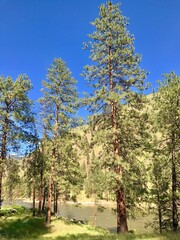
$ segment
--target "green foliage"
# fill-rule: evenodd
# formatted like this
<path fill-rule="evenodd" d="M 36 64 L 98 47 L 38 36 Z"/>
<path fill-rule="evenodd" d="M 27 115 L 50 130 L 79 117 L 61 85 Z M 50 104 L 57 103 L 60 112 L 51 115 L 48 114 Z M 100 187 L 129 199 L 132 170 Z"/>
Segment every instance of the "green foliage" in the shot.
<path fill-rule="evenodd" d="M 26 75 L 19 75 L 17 79 L 14 82 L 10 76 L 6 78 L 3 76 L 0 77 L 0 201 L 2 201 L 2 185 L 3 175 L 7 154 L 9 152 L 12 150 L 16 150 L 18 152 L 23 143 L 29 144 L 33 137 L 32 131 L 34 127 L 34 115 L 32 111 L 32 105 L 33 107 L 32 101 L 29 100 L 28 94 L 31 88 L 31 84 L 30 81 Z M 13 175 L 17 180 L 17 176 Z M 12 190 L 12 183 L 11 188 Z"/>
<path fill-rule="evenodd" d="M 180 77 L 171 72 L 170 74 L 163 74 L 163 81 L 158 83 L 160 84 L 158 91 L 154 96 L 154 104 L 153 109 L 154 115 L 153 113 L 151 117 L 153 122 L 153 134 L 151 151 L 152 157 L 151 179 L 152 183 L 151 192 L 152 196 L 151 200 L 155 205 L 157 210 L 156 212 L 157 214 L 158 226 L 161 233 L 164 230 L 172 229 L 176 230 L 178 223 L 178 214 L 179 188 L 180 176 L 179 172 L 180 168 L 179 161 L 180 157 L 179 153 L 180 143 L 179 139 L 180 131 L 180 106 L 179 108 L 180 96 L 179 94 L 180 90 Z"/>
<path fill-rule="evenodd" d="M 14 205 L 10 206 L 7 207 L 5 205 L 2 210 L 1 208 L 0 210 L 0 217 L 7 217 L 5 218 L 10 217 L 16 215 L 28 214 L 30 211 L 24 207 L 23 206 L 19 206 Z"/>
<path fill-rule="evenodd" d="M 23 176 L 29 190 L 29 193 L 31 193 L 33 185 L 35 184 L 37 190 L 38 189 L 39 189 L 40 174 L 43 167 L 45 172 L 45 165 L 42 153 L 40 149 L 40 146 L 36 145 L 34 150 L 32 152 L 28 153 L 26 157 L 24 158 L 23 163 L 24 176 Z"/>
<path fill-rule="evenodd" d="M 132 88 L 142 89 L 144 80 L 146 75 L 145 71 L 141 70 L 139 67 L 141 56 L 134 53 L 134 49 L 133 45 L 134 37 L 130 35 L 126 28 L 127 24 L 127 19 L 121 13 L 119 9 L 119 4 L 114 5 L 110 1 L 100 6 L 99 18 L 96 18 L 92 24 L 96 29 L 93 33 L 88 36 L 93 40 L 86 45 L 86 47 L 91 53 L 90 57 L 94 64 L 85 66 L 83 74 L 87 79 L 89 83 L 94 89 L 92 97 L 87 99 L 90 105 L 91 110 L 96 112 L 106 110 L 112 101 L 124 103 L 135 96 L 132 92 Z M 113 91 L 109 91 L 111 87 L 110 76 L 111 75 L 113 83 L 112 82 Z"/>
<path fill-rule="evenodd" d="M 6 150 L 10 150 L 12 148 L 17 150 L 19 147 L 20 141 L 23 142 L 27 141 L 28 142 L 31 136 L 31 129 L 34 122 L 34 117 L 32 111 L 32 107 L 33 105 L 31 100 L 29 100 L 28 94 L 31 88 L 31 83 L 29 79 L 26 75 L 19 75 L 17 79 L 14 82 L 10 76 L 6 78 L 3 76 L 0 77 L 0 138 L 1 140 L 3 135 L 6 131 L 7 137 L 7 143 Z M 7 129 L 5 129 L 5 123 L 7 123 Z"/>
<path fill-rule="evenodd" d="M 141 56 L 134 52 L 134 37 L 130 35 L 126 28 L 128 23 L 126 17 L 122 16 L 121 12 L 119 9 L 119 4 L 115 5 L 109 2 L 100 6 L 99 18 L 96 18 L 92 25 L 96 28 L 94 32 L 88 36 L 93 40 L 84 46 L 90 50 L 90 57 L 92 61 L 92 65 L 85 66 L 83 74 L 88 81 L 89 85 L 93 89 L 91 94 L 86 94 L 86 101 L 92 115 L 91 122 L 95 125 L 94 140 L 101 150 L 96 158 L 100 164 L 100 168 L 105 173 L 106 179 L 106 183 L 103 188 L 114 194 L 114 199 L 117 191 L 122 185 L 126 193 L 126 205 L 131 211 L 131 216 L 133 207 L 137 208 L 139 203 L 143 201 L 143 196 L 146 192 L 146 169 L 142 159 L 138 156 L 143 154 L 143 150 L 145 147 L 146 126 L 147 116 L 144 106 L 145 98 L 140 93 L 144 88 L 144 80 L 146 76 L 146 72 L 139 67 Z M 117 174 L 118 170 L 122 174 Z"/>
<path fill-rule="evenodd" d="M 77 152 L 73 146 L 76 139 L 76 135 L 73 131 L 73 128 L 79 123 L 79 119 L 75 115 L 78 104 L 78 96 L 75 85 L 76 81 L 71 75 L 71 73 L 62 60 L 60 58 L 54 59 L 53 63 L 48 70 L 47 79 L 42 82 L 43 86 L 43 98 L 39 99 L 42 107 L 42 112 L 45 144 L 44 151 L 44 158 L 46 162 L 45 181 L 47 184 L 49 178 L 49 192 L 53 181 L 54 189 L 58 195 L 62 194 L 67 197 L 72 190 L 74 196 L 78 193 L 82 185 L 82 175 L 79 170 L 79 164 Z"/>
<path fill-rule="evenodd" d="M 76 81 L 72 76 L 71 78 L 71 73 L 63 61 L 59 58 L 53 60 L 52 66 L 48 69 L 47 79 L 41 83 L 44 85 L 42 90 L 44 97 L 38 100 L 44 108 L 43 113 L 45 116 L 43 120 L 46 128 L 46 135 L 49 130 L 50 137 L 52 137 L 52 132 L 58 134 L 63 134 L 63 132 L 75 126 L 75 119 L 72 114 L 75 114 L 77 106 L 77 97 L 78 97 L 75 85 Z M 54 123 L 58 120 L 58 126 Z"/>
<path fill-rule="evenodd" d="M 94 131 L 95 131 L 93 123 L 89 122 L 89 124 L 81 128 L 83 130 L 78 143 L 79 143 L 79 150 L 81 153 L 81 157 L 83 160 L 83 168 L 86 175 L 85 181 L 84 186 L 85 184 L 85 191 L 88 197 L 89 197 L 94 194 L 95 201 L 102 198 L 105 191 L 105 183 L 106 185 L 105 178 L 105 174 L 102 170 L 102 164 L 100 160 L 99 162 L 98 151 L 98 143 L 97 143 L 95 138 L 94 137 Z"/>
<path fill-rule="evenodd" d="M 14 159 L 10 157 L 6 160 L 5 167 L 6 165 L 5 172 L 4 188 L 5 192 L 4 195 L 6 195 L 6 199 L 9 199 L 12 203 L 13 199 L 20 197 L 21 192 L 19 190 L 20 185 L 21 181 L 20 174 L 20 166 L 18 160 Z"/>
<path fill-rule="evenodd" d="M 155 213 L 154 214 L 154 218 L 153 223 L 152 221 L 150 225 L 156 230 L 160 230 L 162 232 L 163 230 L 167 230 L 171 229 L 171 193 L 170 189 L 171 185 L 170 186 L 171 180 L 171 174 L 170 169 L 166 168 L 167 164 L 165 152 L 163 155 L 163 150 L 157 150 L 157 149 L 153 151 L 151 168 L 150 175 L 150 180 L 152 184 L 150 188 L 150 194 L 149 199 L 151 207 L 150 206 L 150 211 Z M 156 145 L 157 147 L 157 142 Z"/>
<path fill-rule="evenodd" d="M 35 194 L 39 189 L 48 188 L 48 196 L 62 196 L 69 199 L 77 200 L 77 196 L 82 189 L 85 175 L 85 191 L 89 196 L 93 195 L 97 206 L 98 199 L 106 198 L 116 200 L 118 191 L 123 190 L 124 201 L 121 213 L 127 208 L 127 215 L 135 218 L 138 208 L 142 209 L 147 201 L 148 188 L 149 192 L 150 211 L 155 213 L 153 227 L 161 232 L 172 229 L 176 231 L 179 226 L 179 212 L 178 205 L 180 201 L 180 151 L 180 77 L 173 72 L 163 75 L 163 82 L 159 81 L 158 92 L 153 95 L 153 107 L 147 106 L 147 100 L 142 92 L 145 88 L 144 81 L 147 73 L 139 67 L 141 56 L 135 53 L 134 46 L 134 38 L 127 29 L 128 21 L 122 14 L 119 8 L 120 4 L 113 5 L 111 1 L 101 5 L 99 15 L 92 24 L 96 30 L 88 37 L 92 40 L 83 46 L 90 51 L 91 64 L 84 67 L 83 75 L 87 80 L 92 92 L 86 95 L 83 104 L 87 104 L 91 115 L 88 122 L 88 126 L 85 125 L 83 134 L 77 134 L 76 128 L 80 122 L 76 115 L 79 104 L 76 81 L 62 59 L 56 58 L 48 70 L 47 77 L 42 83 L 43 87 L 43 96 L 39 101 L 42 107 L 43 137 L 39 140 L 32 110 L 32 102 L 27 95 L 32 87 L 29 78 L 25 75 L 19 75 L 14 82 L 11 77 L 0 76 L 0 195 L 1 202 L 2 178 L 5 176 L 3 189 L 6 197 L 12 200 L 20 195 L 24 189 L 24 182 L 28 183 L 28 190 L 31 196 L 32 187 Z M 4 239 L 37 239 L 50 230 L 43 225 L 43 219 L 33 219 L 28 216 L 18 219 L 12 218 L 19 214 L 28 214 L 28 211 L 21 207 L 11 206 L 13 207 L 0 210 L 0 233 Z M 11 158 L 7 158 L 7 154 L 13 150 L 19 150 L 25 142 L 29 145 L 28 154 L 24 160 L 24 174 L 25 178 L 21 178 L 19 162 Z M 102 239 L 102 236 L 91 236 L 84 234 L 68 235 L 66 239 Z M 107 234 L 102 230 L 103 239 L 136 239 L 135 235 L 118 236 Z M 156 239 L 171 239 L 171 235 L 162 235 Z M 84 165 L 80 169 L 80 160 L 82 156 Z M 65 239 L 63 235 L 52 239 Z M 126 213 L 118 219 L 126 219 Z M 149 172 L 149 184 L 147 177 L 147 168 Z M 145 161 L 148 155 L 150 163 Z M 145 236 L 138 236 L 140 240 Z M 52 201 L 49 197 L 50 206 Z M 177 237 L 173 234 L 172 239 Z M 150 108 L 152 112 L 148 115 Z"/>
<path fill-rule="evenodd" d="M 74 150 L 72 140 L 73 136 L 69 131 L 78 124 L 78 119 L 74 117 L 77 107 L 77 97 L 78 97 L 75 85 L 77 81 L 71 76 L 71 72 L 67 68 L 64 62 L 60 59 L 54 59 L 53 63 L 49 69 L 48 68 L 47 80 L 43 82 L 43 91 L 44 97 L 39 100 L 42 105 L 44 109 L 42 113 L 45 116 L 43 117 L 46 140 L 49 143 L 46 143 L 46 154 L 49 160 L 55 157 L 54 164 L 55 171 L 58 171 L 55 173 L 54 182 L 58 178 L 60 178 L 61 184 L 67 180 L 72 183 L 73 181 L 77 183 L 76 176 L 79 176 L 76 174 L 74 174 L 74 166 L 78 167 L 77 155 Z M 47 160 L 47 169 L 51 166 L 52 162 Z M 61 174 L 65 171 L 68 172 L 73 176 Z M 55 149 L 55 156 L 52 155 L 52 150 Z M 62 187 L 66 189 L 67 189 L 67 186 Z"/>
<path fill-rule="evenodd" d="M 84 177 L 83 173 L 80 168 L 78 151 L 76 150 L 74 146 L 76 145 L 77 138 L 75 133 L 70 132 L 68 133 L 62 137 L 57 139 L 57 146 L 62 146 L 57 149 L 56 155 L 57 153 L 57 159 L 55 163 L 55 175 L 54 180 L 57 184 L 59 190 L 59 194 L 63 195 L 67 197 L 71 195 L 76 196 L 78 195 L 83 186 L 83 181 Z"/>

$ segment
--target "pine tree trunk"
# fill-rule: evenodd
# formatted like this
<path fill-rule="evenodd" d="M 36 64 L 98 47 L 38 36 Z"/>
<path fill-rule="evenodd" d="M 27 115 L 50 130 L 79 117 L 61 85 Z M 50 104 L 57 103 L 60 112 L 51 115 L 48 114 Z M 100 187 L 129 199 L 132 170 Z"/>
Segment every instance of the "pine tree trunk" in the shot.
<path fill-rule="evenodd" d="M 48 191 L 48 201 L 47 208 L 46 223 L 48 225 L 50 225 L 51 221 L 51 217 L 52 201 L 52 186 L 53 182 L 52 178 L 53 174 L 52 176 L 53 171 L 53 167 L 51 165 L 51 172 L 49 180 Z"/>
<path fill-rule="evenodd" d="M 59 194 L 58 189 L 56 189 L 56 214 L 58 211 L 58 204 Z"/>
<path fill-rule="evenodd" d="M 117 191 L 116 192 L 117 213 L 117 233 L 129 232 L 128 231 L 127 219 L 126 212 L 126 205 L 125 200 L 126 202 L 125 195 L 125 191 L 119 179 L 122 177 L 122 167 L 119 165 L 115 165 L 114 169 L 117 175 L 117 182 L 119 185 L 119 187 Z M 112 118 L 113 132 L 114 144 L 113 142 L 114 148 L 114 158 L 116 161 L 119 155 L 119 148 L 117 132 L 116 111 L 115 113 L 115 110 L 113 105 L 112 107 L 113 111 L 112 112 Z"/>
<path fill-rule="evenodd" d="M 56 187 L 54 183 L 54 214 L 56 210 Z"/>
<path fill-rule="evenodd" d="M 35 206 L 35 196 L 36 198 L 35 193 L 35 180 L 33 183 L 33 216 L 35 216 L 36 207 Z"/>
<path fill-rule="evenodd" d="M 127 219 L 126 212 L 126 206 L 125 191 L 123 187 L 121 182 L 118 180 L 119 188 L 116 192 L 117 213 L 117 233 L 129 232 L 128 231 Z M 117 129 L 116 116 L 114 108 L 112 106 L 113 111 L 112 112 L 113 134 L 114 140 L 114 155 L 115 161 L 119 155 L 119 147 L 117 133 Z M 115 165 L 115 167 L 114 169 L 117 175 L 117 179 L 119 179 L 122 177 L 122 167 L 119 165 Z"/>
<path fill-rule="evenodd" d="M 56 108 L 55 117 L 56 115 L 55 122 L 54 138 L 52 156 L 53 156 L 52 158 L 51 173 L 51 198 L 52 200 L 52 187 L 53 181 L 54 171 L 54 167 L 55 161 L 57 158 L 57 140 L 58 136 L 59 120 L 59 107 L 57 104 Z M 56 201 L 54 198 L 54 208 L 56 208 L 55 203 L 56 205 Z M 54 189 L 54 195 L 57 195 L 56 194 L 56 188 L 55 188 Z M 54 188 L 55 186 L 55 185 L 54 183 Z M 55 209 L 54 209 L 55 211 L 57 210 Z M 55 197 L 57 196 L 55 196 L 53 196 Z"/>
<path fill-rule="evenodd" d="M 126 212 L 125 197 L 125 193 L 123 188 L 121 188 L 116 192 L 117 208 L 117 233 L 121 233 L 129 231 L 128 230 L 127 221 Z"/>
<path fill-rule="evenodd" d="M 125 191 L 123 187 L 121 186 L 119 186 L 119 188 L 116 192 L 117 212 L 117 233 L 123 232 L 127 232 L 128 231 L 127 220 L 126 212 L 125 195 Z M 117 113 L 116 103 L 112 100 L 111 101 L 111 117 L 113 136 L 114 158 L 114 161 L 116 162 L 118 157 L 119 157 L 119 148 L 118 135 L 117 116 L 116 117 Z M 110 92 L 113 93 L 114 91 L 114 86 L 112 70 L 112 49 L 110 45 L 108 49 L 108 54 L 109 58 L 108 61 L 109 79 L 110 83 Z M 117 163 L 115 163 L 114 168 L 114 170 L 117 175 L 117 179 L 120 179 L 122 176 L 122 168 L 119 164 L 118 166 Z M 117 184 L 121 185 L 122 184 L 118 181 L 119 183 Z"/>
<path fill-rule="evenodd" d="M 44 211 L 45 201 L 45 187 L 44 190 L 44 197 L 43 194 L 43 175 L 44 171 L 43 173 L 44 161 L 45 152 L 44 145 L 44 140 L 42 142 L 41 148 L 42 146 L 42 162 L 40 174 L 40 182 L 39 197 L 38 213 L 38 216 L 41 216 L 42 210 Z M 46 134 L 43 134 L 43 139 L 44 139 L 44 135 Z"/>
<path fill-rule="evenodd" d="M 9 189 L 9 198 L 11 205 L 13 202 L 13 188 L 12 184 L 10 184 Z"/>
<path fill-rule="evenodd" d="M 178 218 L 177 201 L 177 178 L 176 173 L 175 156 L 175 138 L 173 135 L 172 140 L 172 214 L 173 230 L 176 231 L 177 231 L 178 225 Z"/>
<path fill-rule="evenodd" d="M 58 209 L 58 191 L 55 183 L 54 186 L 54 213 L 57 213 Z"/>
<path fill-rule="evenodd" d="M 0 167 L 0 210 L 1 208 L 3 199 L 2 201 L 2 185 L 3 173 L 2 164 L 2 160 L 1 158 Z"/>
<path fill-rule="evenodd" d="M 97 224 L 97 202 L 96 197 L 95 195 L 94 208 L 94 226 L 98 225 Z"/>
<path fill-rule="evenodd" d="M 42 211 L 44 212 L 45 211 L 45 207 L 46 197 L 46 186 L 44 186 L 43 200 L 42 205 Z"/>
<path fill-rule="evenodd" d="M 39 197 L 38 212 L 38 216 L 41 216 L 42 205 L 42 201 L 43 187 L 43 171 L 41 168 L 40 177 L 40 182 Z"/>
<path fill-rule="evenodd" d="M 159 230 L 161 234 L 162 232 L 162 212 L 160 198 L 160 190 L 158 185 L 157 199 L 158 203 L 158 214 L 159 226 Z"/>
<path fill-rule="evenodd" d="M 90 149 L 87 149 L 89 150 L 85 153 L 87 154 L 85 160 L 86 175 L 87 183 L 88 192 L 88 196 L 89 198 L 91 194 L 89 192 L 89 165 L 88 164 L 90 160 Z M 88 138 L 86 141 L 88 142 Z"/>
<path fill-rule="evenodd" d="M 52 155 L 51 166 L 50 175 L 48 189 L 48 202 L 47 209 L 46 224 L 49 225 L 50 225 L 51 221 L 51 217 L 52 205 L 52 196 L 53 190 L 52 192 L 53 185 L 54 169 L 54 165 L 56 157 L 56 148 L 57 147 L 53 146 Z M 55 136 L 54 140 L 57 140 L 56 139 L 56 135 Z M 53 141 L 55 142 L 56 145 L 56 141 Z"/>
<path fill-rule="evenodd" d="M 6 151 L 7 137 L 8 127 L 8 123 L 9 121 L 7 116 L 6 115 L 5 119 L 3 131 L 2 142 L 1 149 L 0 164 L 0 208 L 1 210 L 2 202 L 3 202 L 2 195 L 2 188 L 3 172 L 3 167 L 6 156 Z M 8 115 L 8 110 L 7 113 Z"/>

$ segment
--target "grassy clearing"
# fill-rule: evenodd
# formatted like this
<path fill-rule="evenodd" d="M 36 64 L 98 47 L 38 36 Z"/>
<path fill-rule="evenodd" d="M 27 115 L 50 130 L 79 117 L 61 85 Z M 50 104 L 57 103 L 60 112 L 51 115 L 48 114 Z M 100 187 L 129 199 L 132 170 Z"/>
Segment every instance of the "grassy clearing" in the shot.
<path fill-rule="evenodd" d="M 125 235 L 110 234 L 108 231 L 88 225 L 84 225 L 74 224 L 64 220 L 53 219 L 51 227 L 47 227 L 45 224 L 45 217 L 40 218 L 32 217 L 30 213 L 23 208 L 16 208 L 12 207 L 18 211 L 10 215 L 10 209 L 2 210 L 0 212 L 5 211 L 9 213 L 6 216 L 4 215 L 0 217 L 0 240 L 9 240 L 7 239 L 16 240 L 36 240 L 34 239 L 41 240 L 137 240 L 141 240 L 145 239 L 150 240 L 180 240 L 180 234 L 172 234 L 174 233 L 164 235 L 150 234 L 143 234 L 139 235 L 133 234 L 123 234 Z"/>

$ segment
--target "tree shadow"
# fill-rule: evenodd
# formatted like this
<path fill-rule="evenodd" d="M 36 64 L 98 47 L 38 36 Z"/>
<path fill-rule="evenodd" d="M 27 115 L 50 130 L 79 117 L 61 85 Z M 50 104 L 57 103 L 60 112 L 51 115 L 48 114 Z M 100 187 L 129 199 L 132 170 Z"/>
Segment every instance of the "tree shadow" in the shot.
<path fill-rule="evenodd" d="M 19 219 L 7 219 L 3 221 L 0 221 L 0 236 L 4 238 L 5 239 L 18 239 L 18 240 L 22 239 L 26 240 L 31 239 L 37 239 L 44 234 L 50 232 L 50 228 L 46 227 L 45 224 L 45 219 L 43 218 L 36 218 L 28 217 L 29 216 Z"/>
<path fill-rule="evenodd" d="M 114 234 L 113 236 L 113 234 L 105 235 L 95 235 L 83 234 L 79 234 L 73 235 L 70 234 L 65 236 L 60 236 L 56 237 L 56 239 L 54 240 L 129 240 L 138 239 L 135 236 L 131 235 L 132 236 L 128 235 L 118 235 Z"/>
<path fill-rule="evenodd" d="M 162 234 L 164 235 L 156 234 L 130 234 L 126 233 L 128 234 L 116 234 L 98 235 L 80 234 L 72 235 L 74 234 L 69 234 L 65 236 L 59 236 L 54 239 L 57 240 L 141 240 L 148 239 L 155 240 L 159 239 L 168 240 L 178 240 L 180 236 L 179 234 L 172 234 L 174 233 L 168 234 Z"/>

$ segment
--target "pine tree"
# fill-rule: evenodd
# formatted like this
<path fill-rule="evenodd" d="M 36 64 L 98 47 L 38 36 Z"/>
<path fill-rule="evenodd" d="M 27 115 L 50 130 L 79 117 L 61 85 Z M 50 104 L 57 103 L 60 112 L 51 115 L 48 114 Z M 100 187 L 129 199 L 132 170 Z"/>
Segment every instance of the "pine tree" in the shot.
<path fill-rule="evenodd" d="M 180 99 L 180 77 L 173 72 L 169 74 L 163 74 L 163 81 L 159 82 L 159 86 L 158 93 L 156 93 L 154 99 L 155 99 L 154 110 L 155 114 L 154 119 L 154 124 L 160 136 L 159 140 L 154 148 L 154 151 L 160 150 L 159 158 L 163 159 L 164 165 L 166 168 L 166 176 L 171 176 L 171 199 L 172 205 L 171 203 L 172 215 L 172 228 L 175 232 L 178 227 L 178 194 L 179 190 L 178 188 L 180 179 L 179 170 L 179 162 L 180 154 L 179 156 L 180 140 L 180 109 L 179 105 Z"/>
<path fill-rule="evenodd" d="M 29 100 L 28 94 L 31 88 L 31 84 L 30 81 L 26 75 L 19 75 L 17 79 L 14 82 L 10 76 L 6 78 L 3 76 L 0 77 L 0 147 L 1 145 L 0 152 L 0 204 L 2 201 L 2 182 L 4 169 L 4 165 L 7 154 L 11 149 L 17 150 L 19 147 L 21 142 L 29 141 L 29 139 L 31 136 L 31 129 L 34 123 L 34 116 L 32 112 L 32 101 Z"/>
<path fill-rule="evenodd" d="M 138 102 L 140 98 L 136 92 L 143 89 L 143 85 L 146 73 L 138 67 L 141 59 L 140 55 L 134 53 L 134 49 L 133 45 L 134 37 L 130 35 L 126 28 L 128 23 L 126 17 L 123 17 L 119 9 L 119 4 L 113 6 L 112 2 L 108 2 L 100 6 L 99 18 L 96 18 L 92 24 L 96 29 L 89 37 L 93 40 L 89 44 L 85 44 L 85 48 L 89 48 L 91 53 L 90 57 L 94 64 L 90 66 L 86 66 L 83 74 L 87 79 L 90 86 L 94 88 L 93 92 L 90 96 L 86 95 L 86 100 L 98 126 L 103 132 L 101 133 L 108 142 L 108 145 L 106 149 L 106 160 L 104 159 L 111 170 L 111 178 L 114 178 L 114 184 L 113 189 L 116 195 L 117 207 L 117 232 L 127 232 L 128 230 L 127 222 L 126 199 L 126 192 L 125 185 L 122 180 L 125 175 L 125 170 L 122 163 L 122 159 L 126 164 L 126 150 L 125 141 L 121 142 L 124 136 L 121 132 L 121 110 L 124 105 L 130 105 Z M 130 136 L 131 132 L 125 132 L 126 136 Z M 121 140 L 118 139 L 121 134 Z"/>
<path fill-rule="evenodd" d="M 38 138 L 37 137 L 35 143 L 34 141 L 34 146 L 32 150 L 27 155 L 24 159 L 23 163 L 24 165 L 24 174 L 27 186 L 27 187 L 32 189 L 32 194 L 33 204 L 33 216 L 35 216 L 36 210 L 35 202 L 36 198 L 36 194 L 38 191 L 39 189 L 39 194 L 43 195 L 42 194 L 42 169 L 44 166 L 43 157 L 39 144 Z M 38 210 L 38 213 L 40 216 L 41 212 L 41 205 Z M 41 197 L 40 201 L 41 200 L 42 201 L 42 196 L 38 196 Z"/>
<path fill-rule="evenodd" d="M 149 198 L 150 204 L 150 212 L 153 213 L 154 217 L 153 221 L 150 225 L 156 230 L 157 230 L 161 233 L 165 230 L 170 230 L 171 228 L 171 207 L 170 200 L 171 202 L 170 191 L 171 174 L 169 168 L 166 168 L 167 164 L 166 151 L 164 151 L 162 146 L 158 144 L 160 143 L 154 139 L 154 140 L 151 147 L 152 159 L 150 167 L 150 179 L 151 183 L 150 188 L 150 194 Z"/>
<path fill-rule="evenodd" d="M 56 161 L 55 166 L 55 170 L 56 174 L 54 180 L 55 186 L 58 191 L 58 195 L 64 197 L 69 200 L 70 198 L 74 201 L 76 201 L 76 197 L 79 193 L 81 189 L 82 191 L 84 177 L 82 172 L 80 168 L 78 150 L 76 146 L 77 140 L 78 142 L 77 134 L 73 132 L 73 130 L 69 132 L 68 132 L 62 137 L 58 139 L 58 145 L 62 147 L 61 148 L 59 147 L 57 151 L 58 160 Z"/>
<path fill-rule="evenodd" d="M 71 78 L 71 73 L 64 63 L 62 59 L 58 58 L 53 61 L 52 66 L 48 69 L 47 80 L 42 82 L 43 86 L 43 92 L 44 96 L 39 101 L 44 107 L 45 111 L 44 123 L 46 130 L 46 139 L 48 139 L 49 148 L 46 152 L 49 161 L 49 168 L 48 199 L 48 205 L 46 223 L 50 225 L 51 217 L 51 205 L 53 190 L 53 186 L 55 178 L 55 169 L 58 159 L 61 163 L 61 159 L 59 159 L 58 149 L 64 148 L 59 140 L 65 133 L 75 126 L 76 122 L 73 116 L 76 111 L 76 104 L 78 95 L 75 87 L 76 81 L 72 76 Z"/>
<path fill-rule="evenodd" d="M 16 159 L 14 159 L 10 156 L 8 156 L 7 160 L 6 158 L 5 169 L 5 183 L 4 183 L 6 191 L 7 197 L 7 198 L 11 203 L 12 205 L 14 199 L 21 196 L 18 196 L 19 190 L 19 186 L 21 182 L 20 173 L 20 168 L 19 161 Z"/>
<path fill-rule="evenodd" d="M 45 139 L 42 138 L 40 145 L 40 153 L 39 170 L 39 197 L 38 212 L 38 216 L 41 216 L 42 209 L 43 203 L 43 189 L 45 189 L 44 177 L 45 173 L 44 175 L 46 169 L 46 165 L 45 150 Z"/>
<path fill-rule="evenodd" d="M 102 162 L 99 156 L 99 153 L 100 149 L 98 149 L 98 144 L 96 141 L 96 136 L 94 136 L 94 131 L 95 131 L 93 122 L 89 120 L 88 125 L 86 125 L 83 129 L 83 133 L 81 137 L 80 146 L 83 161 L 85 168 L 86 177 L 85 182 L 85 193 L 86 193 L 88 197 L 93 197 L 94 199 L 94 224 L 96 227 L 97 219 L 97 215 L 98 209 L 102 209 L 98 203 L 99 199 L 102 199 L 106 188 L 105 186 L 106 182 L 105 173 L 103 170 Z"/>

